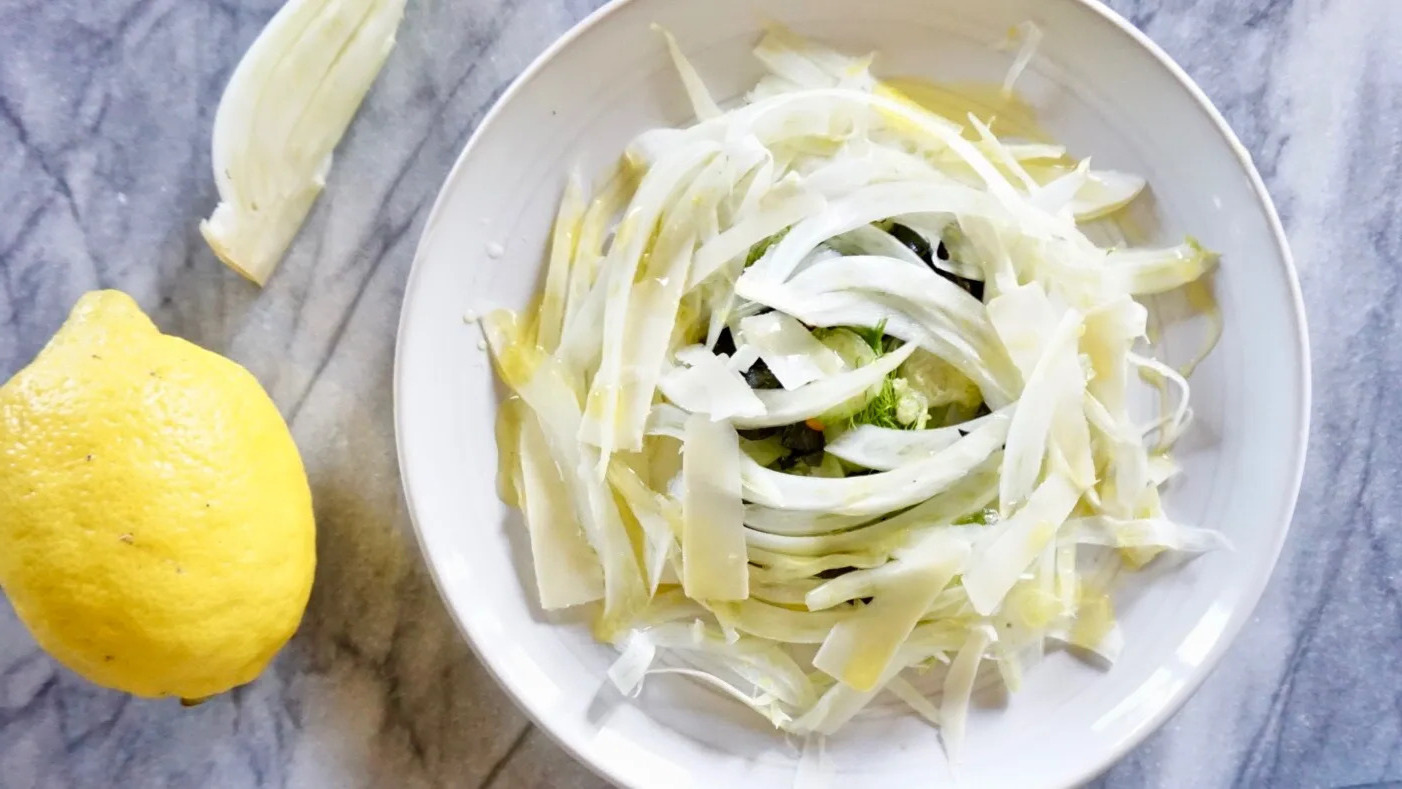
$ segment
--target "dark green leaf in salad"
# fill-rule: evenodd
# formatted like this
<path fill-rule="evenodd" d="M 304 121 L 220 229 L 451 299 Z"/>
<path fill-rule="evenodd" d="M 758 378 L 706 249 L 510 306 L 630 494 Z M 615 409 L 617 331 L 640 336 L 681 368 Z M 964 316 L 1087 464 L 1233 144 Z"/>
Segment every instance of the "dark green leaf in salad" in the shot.
<path fill-rule="evenodd" d="M 752 389 L 780 389 L 782 385 L 763 360 L 758 360 L 742 374 L 746 382 Z"/>
<path fill-rule="evenodd" d="M 779 439 L 782 444 L 789 449 L 802 454 L 823 450 L 826 444 L 826 440 L 823 432 L 814 429 L 804 422 L 785 426 L 780 429 Z"/>

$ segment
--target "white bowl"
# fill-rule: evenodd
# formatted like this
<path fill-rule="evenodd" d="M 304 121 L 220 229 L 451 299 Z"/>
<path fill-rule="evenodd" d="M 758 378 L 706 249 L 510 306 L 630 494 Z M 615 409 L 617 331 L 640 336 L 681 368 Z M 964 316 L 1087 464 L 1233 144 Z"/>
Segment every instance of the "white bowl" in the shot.
<path fill-rule="evenodd" d="M 1179 452 L 1186 473 L 1166 497 L 1171 515 L 1227 533 L 1237 550 L 1210 554 L 1181 567 L 1150 572 L 1152 584 L 1130 583 L 1117 602 L 1128 645 L 1116 666 L 1103 672 L 1059 653 L 1037 667 L 1005 705 L 974 709 L 958 775 L 964 786 L 1063 786 L 1091 778 L 1160 725 L 1201 681 L 1248 617 L 1269 576 L 1286 533 L 1301 476 L 1307 434 L 1309 383 L 1303 309 L 1282 229 L 1249 156 L 1199 89 L 1165 54 L 1121 19 L 1089 0 L 868 0 L 859 10 L 848 0 L 619 0 L 596 13 L 543 54 L 499 101 L 461 154 L 426 225 L 406 292 L 398 343 L 395 401 L 401 467 L 410 510 L 441 594 L 482 660 L 534 719 L 582 761 L 619 785 L 678 786 L 792 786 L 798 750 L 743 709 L 677 677 L 658 678 L 632 703 L 603 687 L 613 651 L 592 641 L 584 627 L 545 616 L 537 607 L 519 516 L 497 499 L 493 422 L 499 395 L 478 328 L 464 322 L 465 313 L 526 305 L 537 287 L 548 230 L 564 179 L 572 167 L 598 176 L 641 129 L 688 121 L 689 109 L 653 21 L 671 29 L 719 98 L 740 96 L 760 72 L 748 52 L 771 19 L 845 50 L 879 52 L 876 72 L 950 81 L 1000 81 L 1011 56 L 995 49 L 1012 25 L 1031 19 L 1046 33 L 1036 58 L 1018 85 L 1047 129 L 1079 155 L 1094 154 L 1097 165 L 1144 174 L 1153 189 L 1135 219 L 1173 242 L 1189 231 L 1223 254 L 1215 285 L 1227 327 L 1218 348 L 1192 377 L 1198 419 Z M 944 784 L 949 774 L 934 731 L 896 706 L 879 704 L 827 745 L 835 785 L 888 786 Z M 1162 327 L 1169 358 L 1190 356 L 1203 327 L 1181 322 Z"/>

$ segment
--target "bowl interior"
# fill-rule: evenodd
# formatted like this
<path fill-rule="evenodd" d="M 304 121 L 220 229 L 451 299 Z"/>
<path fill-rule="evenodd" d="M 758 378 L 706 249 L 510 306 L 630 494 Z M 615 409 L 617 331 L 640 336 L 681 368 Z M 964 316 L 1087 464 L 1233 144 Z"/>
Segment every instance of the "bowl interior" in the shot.
<path fill-rule="evenodd" d="M 520 517 L 496 497 L 493 425 L 499 394 L 478 330 L 464 314 L 525 306 L 537 289 L 546 237 L 564 179 L 573 168 L 591 178 L 606 174 L 627 141 L 643 129 L 686 121 L 691 113 L 653 21 L 671 29 L 718 98 L 738 98 L 761 74 L 749 52 L 766 22 L 775 21 L 848 51 L 877 51 L 876 73 L 954 82 L 1000 82 L 1011 56 L 1002 45 L 1011 26 L 1032 19 L 1046 33 L 1036 58 L 1017 85 L 1044 127 L 1079 156 L 1094 154 L 1096 166 L 1142 173 L 1153 192 L 1135 206 L 1130 223 L 1145 240 L 1172 244 L 1190 232 L 1224 256 L 1214 284 L 1226 325 L 1220 344 L 1192 376 L 1197 421 L 1177 453 L 1185 472 L 1165 497 L 1175 518 L 1224 531 L 1236 547 L 1175 568 L 1157 566 L 1124 580 L 1115 599 L 1128 644 L 1120 661 L 1107 672 L 1056 654 L 1030 673 L 1022 690 L 1008 699 L 982 699 L 973 711 L 959 773 L 966 786 L 1063 785 L 1089 777 L 1143 737 L 1187 696 L 1249 614 L 1272 568 L 1293 507 L 1304 451 L 1308 390 L 1301 306 L 1279 225 L 1245 154 L 1187 78 L 1126 26 L 1080 0 L 880 0 L 855 13 L 847 0 L 633 0 L 611 5 L 554 47 L 507 94 L 481 127 L 448 178 L 424 233 L 405 298 L 397 359 L 396 406 L 401 463 L 410 509 L 442 594 L 483 661 L 542 726 L 585 761 L 616 782 L 680 787 L 735 779 L 746 785 L 791 785 L 798 750 L 745 710 L 679 678 L 655 678 L 638 701 L 624 702 L 603 685 L 613 652 L 591 640 L 584 626 L 539 611 Z M 949 775 L 935 732 L 898 706 L 881 700 L 826 747 L 837 776 L 877 785 Z M 1206 328 L 1167 301 L 1157 311 L 1166 357 L 1181 362 L 1195 353 Z"/>

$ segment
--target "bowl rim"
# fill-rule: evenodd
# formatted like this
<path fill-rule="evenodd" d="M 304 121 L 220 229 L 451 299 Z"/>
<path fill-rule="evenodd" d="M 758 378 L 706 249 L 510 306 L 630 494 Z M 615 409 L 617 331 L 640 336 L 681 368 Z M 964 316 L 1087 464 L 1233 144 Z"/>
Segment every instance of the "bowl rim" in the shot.
<path fill-rule="evenodd" d="M 1269 561 L 1246 590 L 1241 600 L 1250 602 L 1237 608 L 1198 668 L 1146 722 L 1118 740 L 1097 759 L 1089 760 L 1074 773 L 1070 786 L 1081 785 L 1111 768 L 1173 716 L 1211 675 L 1256 609 L 1273 574 L 1291 527 L 1301 488 L 1308 449 L 1312 408 L 1311 356 L 1306 312 L 1296 267 L 1285 231 L 1273 201 L 1250 154 L 1216 106 L 1185 70 L 1146 34 L 1100 0 L 1067 0 L 1098 16 L 1142 48 L 1181 85 L 1224 140 L 1240 164 L 1265 217 L 1285 271 L 1301 369 L 1296 384 L 1301 397 L 1294 421 L 1299 449 L 1288 485 L 1289 500 L 1284 523 L 1270 549 Z M 558 37 L 515 77 L 482 118 L 447 173 L 425 221 L 405 285 L 396 331 L 392 392 L 396 453 L 405 503 L 418 545 L 442 602 L 476 658 L 535 727 L 591 772 L 617 786 L 628 785 L 612 765 L 597 761 L 583 748 L 559 734 L 530 702 L 526 694 L 503 678 L 492 659 L 479 647 L 463 618 L 448 599 L 438 564 L 432 559 L 414 502 L 413 483 L 405 472 L 406 445 L 402 411 L 403 355 L 410 304 L 417 289 L 424 242 L 434 228 L 445 201 L 446 189 L 503 107 L 561 52 L 579 37 L 626 6 L 641 0 L 609 0 Z"/>

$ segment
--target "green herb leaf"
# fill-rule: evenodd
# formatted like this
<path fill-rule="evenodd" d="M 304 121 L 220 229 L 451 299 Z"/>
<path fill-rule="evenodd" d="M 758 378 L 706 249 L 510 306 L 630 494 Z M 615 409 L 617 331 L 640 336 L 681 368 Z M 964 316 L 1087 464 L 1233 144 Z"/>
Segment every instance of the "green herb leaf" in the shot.
<path fill-rule="evenodd" d="M 748 267 L 753 264 L 758 260 L 775 244 L 787 234 L 789 228 L 786 228 L 768 237 L 753 245 L 748 253 L 744 266 Z"/>
<path fill-rule="evenodd" d="M 898 399 L 891 379 L 889 376 L 883 383 L 880 391 L 875 397 L 871 398 L 863 408 L 849 419 L 849 425 L 870 424 L 880 427 L 901 429 L 906 426 L 900 424 L 896 418 Z"/>
<path fill-rule="evenodd" d="M 885 328 L 887 321 L 884 317 L 875 327 L 851 327 L 853 331 L 859 334 L 863 339 L 875 352 L 878 357 L 886 352 L 884 340 Z"/>

